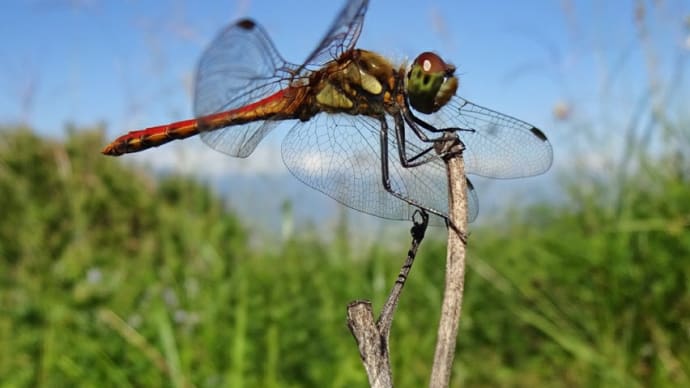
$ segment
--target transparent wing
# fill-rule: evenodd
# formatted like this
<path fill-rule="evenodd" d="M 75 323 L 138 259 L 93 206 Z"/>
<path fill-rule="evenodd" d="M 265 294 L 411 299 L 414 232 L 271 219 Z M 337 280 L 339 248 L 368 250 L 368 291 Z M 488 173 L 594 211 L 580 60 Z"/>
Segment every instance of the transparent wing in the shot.
<path fill-rule="evenodd" d="M 467 173 L 492 178 L 518 178 L 541 174 L 549 169 L 553 160 L 553 149 L 543 132 L 532 125 L 510 116 L 474 104 L 456 95 L 452 100 L 437 112 L 427 115 L 414 112 L 418 117 L 437 128 L 460 128 L 458 135 L 466 147 L 463 154 Z"/>
<path fill-rule="evenodd" d="M 389 219 L 410 220 L 417 208 L 392 195 L 383 188 L 381 170 L 380 123 L 373 118 L 348 116 L 341 114 L 321 114 L 304 123 L 298 123 L 288 134 L 284 140 L 282 150 L 284 162 L 293 175 L 306 184 L 326 194 L 344 205 L 366 213 Z M 389 120 L 388 153 L 390 182 L 393 189 L 425 207 L 447 215 L 448 204 L 446 171 L 443 162 L 438 158 L 418 167 L 406 168 L 400 164 L 392 120 Z M 470 184 L 468 193 L 469 221 L 475 220 L 478 212 L 478 202 L 476 194 Z M 408 142 L 408 150 L 412 152 L 423 150 L 418 143 Z M 444 220 L 435 216 L 429 221 L 435 225 L 444 224 Z"/>
<path fill-rule="evenodd" d="M 294 70 L 298 67 L 283 60 L 266 33 L 257 23 L 246 18 L 227 27 L 218 35 L 204 52 L 198 65 L 195 87 L 194 112 L 197 118 L 246 106 L 273 95 L 290 84 L 293 79 Z M 233 156 L 246 157 L 252 152 L 261 140 L 278 123 L 271 121 L 258 121 L 242 125 L 229 127 L 218 130 L 204 132 L 202 127 L 201 139 L 208 145 L 217 150 Z"/>
<path fill-rule="evenodd" d="M 353 0 L 348 2 L 338 15 L 325 36 L 313 52 L 309 55 L 301 69 L 314 70 L 320 68 L 326 63 L 339 57 L 343 53 L 353 48 L 359 36 L 362 29 L 364 17 L 368 6 L 368 0 Z"/>

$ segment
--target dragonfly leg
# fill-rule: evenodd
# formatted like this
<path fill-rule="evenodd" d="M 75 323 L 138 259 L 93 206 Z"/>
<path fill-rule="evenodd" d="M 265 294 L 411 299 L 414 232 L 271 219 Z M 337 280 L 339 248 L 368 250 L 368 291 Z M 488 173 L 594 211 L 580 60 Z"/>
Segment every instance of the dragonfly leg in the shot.
<path fill-rule="evenodd" d="M 422 128 L 434 133 L 459 132 L 459 131 L 474 132 L 474 129 L 450 128 L 439 129 L 424 121 L 415 116 L 408 108 L 405 108 L 403 115 L 405 121 L 421 141 L 437 144 L 445 142 L 448 139 L 443 135 L 437 137 L 431 138 L 422 130 Z M 465 148 L 464 144 L 460 139 L 461 149 L 458 151 L 441 151 L 438 156 L 442 158 L 446 157 L 450 157 L 463 152 Z M 426 149 L 418 154 L 407 160 L 411 161 L 418 158 L 430 150 Z M 404 147 L 405 147 L 405 143 L 400 143 Z M 435 149 L 435 146 L 430 147 Z"/>
<path fill-rule="evenodd" d="M 446 219 L 446 227 L 452 230 L 457 234 L 464 245 L 467 245 L 469 234 L 461 230 L 447 218 Z"/>
<path fill-rule="evenodd" d="M 422 125 L 403 114 L 394 116 L 396 125 L 396 136 L 398 144 L 398 152 L 400 161 L 403 166 L 407 168 L 419 166 L 429 162 L 437 156 L 442 158 L 454 156 L 455 154 L 464 150 L 464 145 L 460 141 L 462 148 L 460 151 L 443 151 L 435 155 L 424 158 L 429 152 L 436 149 L 438 145 L 447 140 L 443 135 L 436 138 L 429 138 L 419 126 Z M 433 144 L 423 149 L 410 157 L 408 157 L 407 145 L 405 136 L 405 124 L 406 122 L 421 141 Z M 424 126 L 434 128 L 427 123 L 419 120 Z"/>
<path fill-rule="evenodd" d="M 420 130 L 418 126 L 420 126 L 425 129 L 433 133 L 452 132 L 475 132 L 475 129 L 469 128 L 452 127 L 444 128 L 437 128 L 423 120 L 419 118 L 412 112 L 407 105 L 404 109 L 404 115 L 406 120 L 410 126 L 422 140 L 423 137 L 427 139 L 422 141 L 438 141 L 443 139 L 441 138 L 429 138 Z"/>
<path fill-rule="evenodd" d="M 433 145 L 426 148 L 409 158 L 407 156 L 405 127 L 403 119 L 401 115 L 395 115 L 394 118 L 396 127 L 395 129 L 396 137 L 398 145 L 397 150 L 400 161 L 403 167 L 408 168 L 415 167 L 426 163 L 431 159 L 429 158 L 418 160 L 434 149 Z"/>
<path fill-rule="evenodd" d="M 446 215 L 434 209 L 426 207 L 414 200 L 407 197 L 393 188 L 390 181 L 388 151 L 388 126 L 385 118 L 380 118 L 381 129 L 380 132 L 380 145 L 381 167 L 382 183 L 386 191 L 395 197 L 425 212 L 437 215 L 445 219 L 447 219 Z M 403 151 L 398 146 L 398 153 L 401 158 L 401 162 L 405 159 L 401 152 Z M 396 117 L 396 122 L 399 120 Z"/>

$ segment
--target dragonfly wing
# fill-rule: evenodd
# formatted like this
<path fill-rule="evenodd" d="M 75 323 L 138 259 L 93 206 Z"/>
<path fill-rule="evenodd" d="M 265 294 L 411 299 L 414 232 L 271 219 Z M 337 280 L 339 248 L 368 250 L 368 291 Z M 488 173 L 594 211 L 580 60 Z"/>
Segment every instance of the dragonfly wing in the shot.
<path fill-rule="evenodd" d="M 474 104 L 460 97 L 456 96 L 436 113 L 429 115 L 415 113 L 418 117 L 437 128 L 460 128 L 458 135 L 466 147 L 463 154 L 467 173 L 493 178 L 517 178 L 538 175 L 547 171 L 551 166 L 553 159 L 553 152 L 551 144 L 541 130 L 519 119 Z"/>
<path fill-rule="evenodd" d="M 197 118 L 244 107 L 273 95 L 288 86 L 293 79 L 294 70 L 298 66 L 287 63 L 279 54 L 263 28 L 253 21 L 245 19 L 228 26 L 218 35 L 204 52 L 198 65 L 195 84 L 194 111 Z M 208 145 L 217 150 L 233 156 L 245 157 L 250 154 L 261 140 L 277 123 L 270 121 L 259 121 L 212 131 L 201 131 L 201 138 Z"/>
<path fill-rule="evenodd" d="M 224 128 L 211 131 L 201 132 L 201 139 L 210 147 L 218 151 L 234 157 L 245 158 L 251 154 L 266 135 L 280 123 L 272 120 L 263 120 Z"/>
<path fill-rule="evenodd" d="M 356 0 L 348 2 L 338 15 L 325 36 L 314 51 L 310 54 L 301 69 L 315 70 L 320 68 L 326 63 L 341 56 L 340 55 L 354 47 L 361 32 L 364 18 L 368 5 L 368 0 Z"/>
<path fill-rule="evenodd" d="M 389 219 L 410 220 L 417 208 L 393 196 L 383 187 L 381 171 L 380 122 L 373 118 L 326 114 L 319 114 L 306 123 L 298 123 L 288 134 L 284 140 L 282 150 L 284 162 L 293 175 L 306 184 L 326 194 L 344 205 L 366 213 Z M 418 167 L 406 168 L 400 164 L 395 136 L 391 128 L 388 139 L 389 179 L 394 190 L 425 207 L 447 214 L 447 180 L 444 163 L 438 158 Z M 474 220 L 478 212 L 478 200 L 471 185 L 468 194 L 469 220 Z M 430 222 L 437 225 L 445 223 L 441 217 L 432 217 Z M 410 152 L 421 151 L 416 144 L 410 143 Z"/>

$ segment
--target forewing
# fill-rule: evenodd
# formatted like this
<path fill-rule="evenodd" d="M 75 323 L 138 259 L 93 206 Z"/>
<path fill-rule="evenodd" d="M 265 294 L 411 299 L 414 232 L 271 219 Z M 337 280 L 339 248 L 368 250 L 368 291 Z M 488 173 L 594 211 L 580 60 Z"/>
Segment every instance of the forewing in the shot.
<path fill-rule="evenodd" d="M 328 195 L 344 205 L 366 213 L 389 219 L 410 220 L 417 208 L 392 195 L 383 187 L 381 171 L 380 122 L 374 118 L 326 114 L 320 114 L 308 122 L 297 124 L 284 139 L 282 150 L 284 162 L 293 175 L 306 184 Z M 395 135 L 391 128 L 388 138 L 389 177 L 393 189 L 424 207 L 429 208 L 446 215 L 448 206 L 446 168 L 438 157 L 419 167 L 405 168 L 400 163 Z M 468 194 L 469 220 L 474 220 L 478 212 L 478 201 L 473 189 Z M 430 222 L 437 225 L 445 223 L 442 218 L 433 216 Z M 410 143 L 411 151 L 422 151 L 416 144 Z"/>
<path fill-rule="evenodd" d="M 348 51 L 354 47 L 362 29 L 364 18 L 368 5 L 368 0 L 355 0 L 348 2 L 338 15 L 323 39 L 312 53 L 307 58 L 301 70 L 316 70 L 322 67 L 326 63 L 338 58 L 344 52 Z"/>
<path fill-rule="evenodd" d="M 198 118 L 247 106 L 274 94 L 290 84 L 295 66 L 284 61 L 263 29 L 253 21 L 244 19 L 227 27 L 218 35 L 204 52 L 198 65 L 195 86 L 194 111 Z M 277 124 L 271 121 L 259 121 L 212 131 L 202 131 L 201 138 L 208 145 L 217 150 L 233 156 L 245 157 L 249 155 L 260 141 Z"/>
<path fill-rule="evenodd" d="M 472 103 L 460 97 L 456 96 L 436 113 L 428 115 L 414 113 L 420 118 L 438 129 L 449 128 L 459 128 L 458 134 L 466 148 L 463 153 L 467 173 L 493 178 L 518 178 L 541 174 L 549 169 L 553 160 L 552 146 L 542 131 L 530 124 L 518 119 Z"/>

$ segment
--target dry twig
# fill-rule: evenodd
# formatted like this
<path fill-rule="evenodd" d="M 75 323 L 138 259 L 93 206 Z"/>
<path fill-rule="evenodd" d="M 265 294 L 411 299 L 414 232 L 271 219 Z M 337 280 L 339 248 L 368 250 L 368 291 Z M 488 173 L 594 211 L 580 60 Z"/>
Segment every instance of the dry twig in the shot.
<path fill-rule="evenodd" d="M 462 156 L 463 145 L 454 133 L 445 133 L 446 140 L 438 143 L 436 149 L 446 162 L 449 192 L 448 246 L 446 268 L 446 280 L 435 354 L 430 383 L 430 387 L 447 387 L 450 380 L 460 317 L 464 284 L 467 219 L 467 184 L 464 172 L 464 162 Z M 357 341 L 361 357 L 367 373 L 371 387 L 382 388 L 393 387 L 389 353 L 389 337 L 393 316 L 403 287 L 415 258 L 417 249 L 424 236 L 429 216 L 421 211 L 422 222 L 416 222 L 411 231 L 413 239 L 406 261 L 382 310 L 379 320 L 375 322 L 371 303 L 367 301 L 354 301 L 349 304 L 347 310 L 348 327 Z"/>

